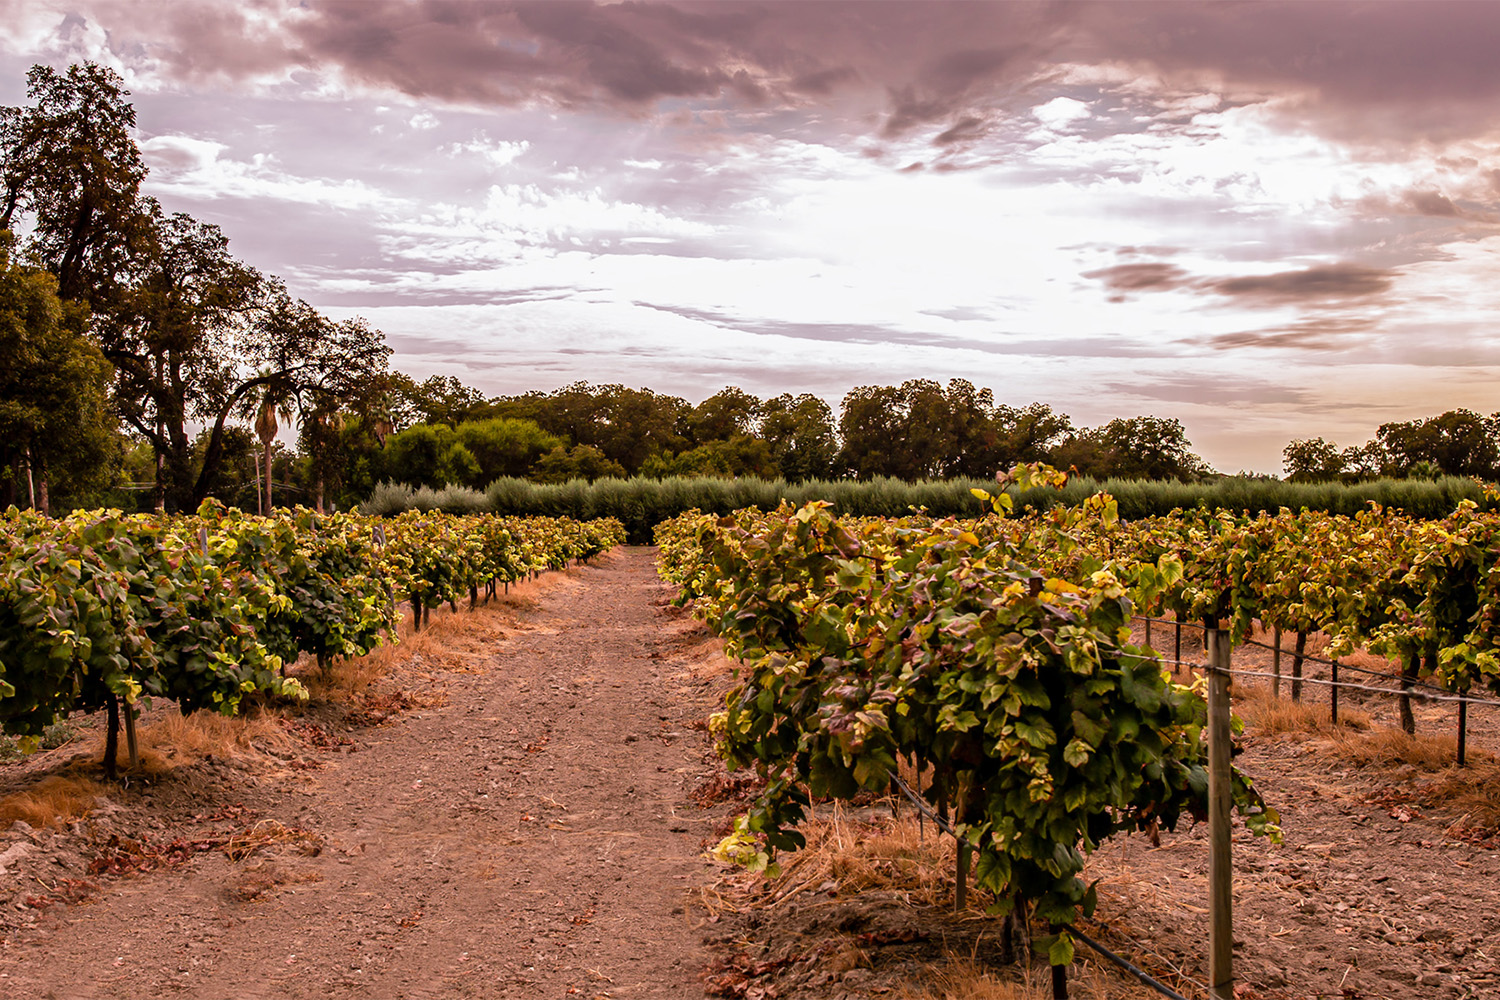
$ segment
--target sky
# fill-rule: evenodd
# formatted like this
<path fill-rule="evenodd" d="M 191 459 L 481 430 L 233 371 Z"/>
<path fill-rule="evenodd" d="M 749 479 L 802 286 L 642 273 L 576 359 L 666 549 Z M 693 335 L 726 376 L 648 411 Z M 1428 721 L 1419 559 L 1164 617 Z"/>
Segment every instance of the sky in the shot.
<path fill-rule="evenodd" d="M 1452 410 L 1500 411 L 1500 3 L 1218 3 L 676 2 L 655 3 L 251 0 L 0 0 L 0 104 L 25 104 L 25 70 L 91 59 L 119 70 L 133 94 L 150 195 L 223 228 L 235 253 L 337 319 L 359 314 L 384 331 L 396 366 L 418 378 L 449 373 L 491 395 L 613 381 L 700 400 L 729 384 L 763 396 L 812 391 L 835 405 L 851 386 L 965 377 L 1013 406 L 1042 400 L 1085 426 L 1141 414 L 1180 418 L 1196 451 L 1221 471 L 1277 472 L 1288 440 L 1321 436 L 1346 446 L 1372 439 L 1379 424 Z"/>

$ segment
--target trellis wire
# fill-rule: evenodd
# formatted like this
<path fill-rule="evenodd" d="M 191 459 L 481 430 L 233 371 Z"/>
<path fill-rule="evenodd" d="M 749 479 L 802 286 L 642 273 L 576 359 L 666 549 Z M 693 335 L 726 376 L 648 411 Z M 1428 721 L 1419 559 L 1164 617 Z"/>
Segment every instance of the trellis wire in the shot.
<path fill-rule="evenodd" d="M 1429 701 L 1479 705 L 1493 707 L 1500 707 L 1500 701 L 1487 699 L 1478 699 L 1466 696 L 1454 695 L 1432 694 L 1419 691 L 1403 692 L 1387 688 L 1358 684 L 1346 681 L 1334 681 L 1309 677 L 1302 677 L 1303 682 L 1322 685 L 1334 688 L 1344 688 L 1388 695 L 1400 695 Z M 1277 676 L 1269 672 L 1247 670 L 1240 668 L 1231 668 L 1230 673 L 1239 676 L 1271 678 Z"/>
<path fill-rule="evenodd" d="M 1332 660 L 1305 653 L 1298 656 L 1294 650 L 1282 647 L 1281 652 L 1298 658 L 1305 663 L 1314 663 L 1346 670 L 1354 671 L 1366 675 L 1405 683 L 1411 688 L 1422 688 L 1445 693 L 1446 689 L 1412 678 L 1407 678 L 1402 675 L 1379 671 L 1345 662 Z M 1169 619 L 1152 618 L 1145 616 L 1134 616 L 1137 620 L 1173 624 L 1181 624 L 1201 629 L 1205 627 L 1200 623 L 1189 620 L 1185 620 L 1179 623 Z M 1274 645 L 1250 638 L 1243 638 L 1239 645 L 1250 645 L 1273 651 L 1278 649 Z M 1163 663 L 1183 663 L 1184 661 L 1158 657 Z M 1202 666 L 1199 664 L 1183 664 L 1188 665 Z M 1275 677 L 1274 673 L 1265 676 Z M 1302 680 L 1310 681 L 1309 677 Z"/>

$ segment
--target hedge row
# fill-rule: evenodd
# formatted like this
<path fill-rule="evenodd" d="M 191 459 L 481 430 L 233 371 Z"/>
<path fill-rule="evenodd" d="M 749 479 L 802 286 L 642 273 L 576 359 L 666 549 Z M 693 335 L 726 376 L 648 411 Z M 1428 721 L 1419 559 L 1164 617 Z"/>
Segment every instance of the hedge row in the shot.
<path fill-rule="evenodd" d="M 830 501 L 837 515 L 900 517 L 918 507 L 935 516 L 979 516 L 985 510 L 970 489 L 996 490 L 993 481 L 968 479 L 910 483 L 894 479 L 815 481 L 792 484 L 781 480 L 639 477 L 543 485 L 516 478 L 500 478 L 483 491 L 458 487 L 436 490 L 387 483 L 378 488 L 361 509 L 368 514 L 388 515 L 410 510 L 570 517 L 583 520 L 614 516 L 625 525 L 630 543 L 649 545 L 655 525 L 692 509 L 721 514 L 752 506 L 769 511 L 785 500 L 799 506 L 813 500 Z M 1202 506 L 1254 513 L 1307 509 L 1351 516 L 1373 502 L 1422 518 L 1441 518 L 1451 513 L 1462 498 L 1485 504 L 1481 486 L 1472 480 L 1448 476 L 1434 481 L 1385 479 L 1349 486 L 1336 483 L 1305 484 L 1235 477 L 1199 484 L 1142 480 L 1096 480 L 1079 476 L 1061 490 L 1033 490 L 1017 498 L 1017 510 L 1075 504 L 1101 490 L 1117 499 L 1121 517 L 1128 519 L 1169 514 L 1173 510 Z"/>

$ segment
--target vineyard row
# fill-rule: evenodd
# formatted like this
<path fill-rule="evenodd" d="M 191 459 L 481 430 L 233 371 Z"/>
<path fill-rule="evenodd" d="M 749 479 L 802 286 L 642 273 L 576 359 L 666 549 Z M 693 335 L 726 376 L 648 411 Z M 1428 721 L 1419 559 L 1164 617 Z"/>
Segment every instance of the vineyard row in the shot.
<path fill-rule="evenodd" d="M 327 669 L 333 658 L 362 655 L 394 637 L 398 600 L 409 600 L 416 615 L 440 604 L 594 555 L 624 540 L 621 524 L 611 519 L 583 523 L 564 518 L 514 518 L 411 513 L 387 520 L 354 514 L 319 514 L 301 508 L 271 517 L 256 517 L 209 501 L 193 516 L 123 515 L 116 511 L 81 512 L 59 520 L 14 509 L 0 517 L 0 722 L 7 733 L 35 739 L 48 725 L 75 712 L 109 709 L 112 735 L 120 706 L 148 697 L 170 700 L 187 712 L 206 708 L 233 715 L 250 695 L 306 697 L 305 689 L 285 668 L 305 653 Z"/>
<path fill-rule="evenodd" d="M 1130 644 L 1129 618 L 1137 613 L 1200 621 L 1244 640 L 1257 622 L 1299 634 L 1327 632 L 1335 659 L 1359 646 L 1400 660 L 1407 681 L 1461 694 L 1479 686 L 1500 690 L 1496 643 L 1500 610 L 1500 517 L 1466 501 L 1443 520 L 1426 521 L 1374 506 L 1352 517 L 1311 512 L 1244 515 L 1202 509 L 1122 523 L 1112 498 L 1101 494 L 1069 507 L 1009 518 L 1010 497 L 995 497 L 992 514 L 974 519 L 837 517 L 821 503 L 716 517 L 691 512 L 659 527 L 660 570 L 745 665 L 713 727 L 729 765 L 757 768 L 765 787 L 720 852 L 750 867 L 771 867 L 778 850 L 797 848 L 808 798 L 886 791 L 901 756 L 933 775 L 928 794 L 951 817 L 979 884 L 993 892 L 1000 912 L 1027 909 L 1060 929 L 1051 943 L 1054 965 L 1072 959 L 1066 926 L 1095 902 L 1080 876 L 1085 856 L 1116 831 L 1172 827 L 1183 812 L 1202 817 L 1207 797 L 1206 707 L 1201 689 L 1174 684 L 1154 650 Z M 1274 833 L 1277 816 L 1238 772 L 1232 776 L 1233 802 L 1253 831 Z M 1063 477 L 1035 467 L 1017 471 L 1024 486 L 1057 485 Z"/>

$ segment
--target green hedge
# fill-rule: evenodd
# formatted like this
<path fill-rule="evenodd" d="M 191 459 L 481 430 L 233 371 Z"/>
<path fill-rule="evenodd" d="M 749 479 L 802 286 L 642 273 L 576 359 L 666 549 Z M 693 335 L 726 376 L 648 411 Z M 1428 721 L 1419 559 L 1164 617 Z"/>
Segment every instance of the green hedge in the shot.
<path fill-rule="evenodd" d="M 365 513 L 389 515 L 412 509 L 465 513 L 491 512 L 506 515 L 568 516 L 581 520 L 615 516 L 626 526 L 630 543 L 649 544 L 655 524 L 692 508 L 720 514 L 751 506 L 773 509 L 783 498 L 799 505 L 812 500 L 830 500 L 841 515 L 901 516 L 918 506 L 935 515 L 975 516 L 983 511 L 971 488 L 995 490 L 993 481 L 964 479 L 910 483 L 894 479 L 815 481 L 791 484 L 781 480 L 637 477 L 543 485 L 516 478 L 500 478 L 482 492 L 459 487 L 436 490 L 386 483 L 361 508 Z M 1063 490 L 1037 490 L 1018 498 L 1018 509 L 1071 505 L 1102 489 L 1117 498 L 1122 518 L 1144 517 L 1200 505 L 1248 511 L 1307 508 L 1351 515 L 1373 501 L 1426 519 L 1449 514 L 1461 499 L 1483 500 L 1481 487 L 1472 480 L 1450 477 L 1435 480 L 1380 480 L 1347 487 L 1337 483 L 1301 484 L 1255 479 L 1228 477 L 1207 484 L 1184 484 L 1170 481 L 1073 479 Z"/>

